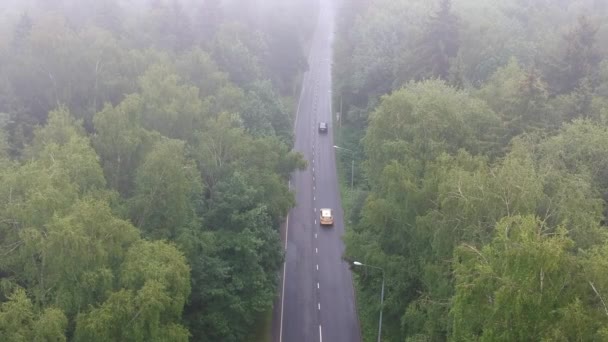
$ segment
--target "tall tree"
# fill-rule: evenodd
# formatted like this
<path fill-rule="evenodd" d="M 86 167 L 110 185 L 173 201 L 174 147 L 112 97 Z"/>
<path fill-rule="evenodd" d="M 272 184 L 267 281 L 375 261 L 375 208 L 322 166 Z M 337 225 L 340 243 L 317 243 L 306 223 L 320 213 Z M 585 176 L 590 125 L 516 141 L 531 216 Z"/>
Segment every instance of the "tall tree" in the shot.
<path fill-rule="evenodd" d="M 598 72 L 598 68 L 601 58 L 596 43 L 596 37 L 598 28 L 587 16 L 581 16 L 578 20 L 577 25 L 564 35 L 565 50 L 561 61 L 561 65 L 559 74 L 559 83 L 555 85 L 556 89 L 558 93 L 569 93 L 581 86 L 584 80 L 588 80 L 593 85 L 597 84 Z"/>
<path fill-rule="evenodd" d="M 51 341 L 64 342 L 67 340 L 65 335 L 68 322 L 64 314 L 59 310 L 55 308 L 46 308 L 43 312 L 38 312 L 29 298 L 28 298 L 24 289 L 18 288 L 13 293 L 8 296 L 8 301 L 4 302 L 0 305 L 0 339 L 7 341 Z"/>
<path fill-rule="evenodd" d="M 416 78 L 421 79 L 436 77 L 447 80 L 449 75 L 451 60 L 457 56 L 459 48 L 459 33 L 458 18 L 452 11 L 452 0 L 440 0 L 438 11 L 431 15 L 425 27 L 422 38 L 418 44 L 415 55 L 417 60 L 413 66 L 414 70 L 419 70 L 416 74 Z"/>
<path fill-rule="evenodd" d="M 197 211 L 201 208 L 202 187 L 200 175 L 194 162 L 185 156 L 185 145 L 182 141 L 174 140 L 160 140 L 146 156 L 137 170 L 134 197 L 130 199 L 131 218 L 134 223 L 144 231 L 147 236 L 157 239 L 168 239 L 175 240 L 185 228 L 197 225 Z"/>
<path fill-rule="evenodd" d="M 593 283 L 587 282 L 581 271 L 581 260 L 567 251 L 573 245 L 565 230 L 560 230 L 553 236 L 544 235 L 542 223 L 531 217 L 514 217 L 502 221 L 496 226 L 497 235 L 492 243 L 479 250 L 469 245 L 462 246 L 457 253 L 460 262 L 456 266 L 457 292 L 454 298 L 453 313 L 454 317 L 453 336 L 454 341 L 484 340 L 503 341 L 527 339 L 545 339 L 592 340 L 605 338 L 605 329 L 600 322 L 606 322 L 607 318 L 600 305 L 587 306 L 582 304 L 595 297 Z M 576 329 L 565 331 L 564 326 L 570 327 L 574 322 L 578 323 Z"/>

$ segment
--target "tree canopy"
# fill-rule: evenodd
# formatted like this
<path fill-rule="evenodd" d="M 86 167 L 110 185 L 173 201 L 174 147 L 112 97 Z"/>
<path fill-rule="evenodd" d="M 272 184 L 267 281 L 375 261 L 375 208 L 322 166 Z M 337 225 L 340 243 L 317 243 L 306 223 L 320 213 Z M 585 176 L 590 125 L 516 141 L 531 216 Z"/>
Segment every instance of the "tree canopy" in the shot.
<path fill-rule="evenodd" d="M 0 28 L 0 251 L 0 341 L 246 341 L 272 306 L 277 290 L 277 275 L 283 259 L 279 226 L 295 200 L 286 183 L 292 171 L 307 166 L 301 155 L 293 151 L 292 113 L 302 73 L 307 69 L 304 51 L 314 29 L 316 8 L 305 1 L 267 1 L 250 11 L 230 0 L 200 2 L 171 0 L 138 1 L 94 0 L 27 1 L 11 3 Z"/>
<path fill-rule="evenodd" d="M 359 152 L 362 172 L 355 190 L 347 195 L 346 258 L 385 268 L 387 281 L 383 311 L 383 338 L 392 341 L 442 341 L 605 340 L 608 318 L 605 301 L 606 229 L 607 203 L 605 153 L 607 95 L 604 74 L 608 53 L 605 24 L 608 8 L 594 0 L 481 2 L 471 0 L 401 1 L 343 2 L 336 43 L 334 103 L 343 102 L 338 144 Z M 374 340 L 377 332 L 379 277 L 353 268 L 358 295 L 357 302 L 365 342 Z"/>

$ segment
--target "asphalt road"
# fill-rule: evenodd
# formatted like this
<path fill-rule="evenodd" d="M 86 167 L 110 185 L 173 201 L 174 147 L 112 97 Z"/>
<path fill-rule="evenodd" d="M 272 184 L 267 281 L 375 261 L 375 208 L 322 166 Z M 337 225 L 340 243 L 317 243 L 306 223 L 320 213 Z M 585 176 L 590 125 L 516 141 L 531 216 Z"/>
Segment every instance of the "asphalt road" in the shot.
<path fill-rule="evenodd" d="M 295 149 L 303 154 L 310 164 L 306 170 L 297 172 L 292 176 L 291 187 L 295 190 L 297 206 L 290 212 L 286 226 L 286 252 L 281 297 L 276 302 L 273 329 L 273 341 L 286 342 L 312 342 L 317 341 L 342 342 L 359 342 L 361 338 L 355 304 L 352 278 L 348 264 L 341 259 L 344 249 L 341 237 L 344 231 L 343 215 L 339 193 L 332 128 L 331 91 L 331 69 L 334 16 L 334 9 L 331 1 L 320 1 L 320 13 L 308 60 L 310 69 L 304 76 L 302 90 L 299 101 L 295 129 Z M 319 222 L 319 208 L 334 208 L 334 227 L 320 227 Z M 320 121 L 328 122 L 330 126 L 327 133 L 318 133 L 318 125 Z"/>

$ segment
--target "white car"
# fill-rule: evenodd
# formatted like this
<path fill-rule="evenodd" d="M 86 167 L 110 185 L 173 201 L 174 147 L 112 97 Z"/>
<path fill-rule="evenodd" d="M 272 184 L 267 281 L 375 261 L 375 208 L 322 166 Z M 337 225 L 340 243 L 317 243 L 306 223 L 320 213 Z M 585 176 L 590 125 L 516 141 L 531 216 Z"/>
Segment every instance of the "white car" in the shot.
<path fill-rule="evenodd" d="M 324 208 L 320 209 L 320 223 L 323 227 L 323 225 L 332 226 L 334 223 L 333 213 L 332 209 L 327 208 Z"/>

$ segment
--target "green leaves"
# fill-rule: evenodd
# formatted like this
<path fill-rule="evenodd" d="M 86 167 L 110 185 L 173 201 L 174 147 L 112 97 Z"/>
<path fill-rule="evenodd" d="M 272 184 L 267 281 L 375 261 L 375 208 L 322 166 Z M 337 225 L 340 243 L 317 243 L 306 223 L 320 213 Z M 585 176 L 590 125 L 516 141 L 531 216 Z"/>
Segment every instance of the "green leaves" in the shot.
<path fill-rule="evenodd" d="M 161 241 L 150 242 L 142 241 L 130 248 L 121 267 L 121 285 L 126 288 L 139 289 L 144 296 L 146 292 L 164 291 L 168 301 L 162 305 L 167 312 L 164 316 L 164 320 L 179 319 L 183 308 L 191 291 L 190 284 L 190 269 L 183 254 L 174 246 Z M 147 285 L 151 288 L 146 289 Z"/>
<path fill-rule="evenodd" d="M 141 123 L 144 128 L 156 131 L 170 138 L 186 140 L 191 140 L 196 130 L 201 128 L 206 118 L 206 109 L 203 102 L 199 97 L 199 91 L 196 87 L 182 84 L 181 79 L 176 75 L 165 65 L 160 64 L 151 66 L 139 80 L 141 90 L 142 102 Z"/>
<path fill-rule="evenodd" d="M 456 276 L 456 291 L 452 313 L 454 317 L 453 339 L 459 341 L 472 340 L 505 341 L 531 338 L 537 340 L 549 338 L 554 329 L 558 329 L 565 318 L 573 314 L 573 310 L 579 311 L 578 315 L 593 315 L 593 310 L 585 309 L 581 312 L 579 298 L 586 296 L 586 286 L 579 268 L 579 262 L 576 257 L 568 252 L 573 245 L 572 241 L 565 236 L 565 230 L 558 230 L 554 236 L 545 235 L 542 223 L 532 217 L 513 217 L 501 221 L 496 228 L 496 237 L 492 243 L 484 247 L 481 251 L 470 245 L 464 245 L 458 249 L 456 256 L 460 261 L 455 268 Z M 587 325 L 568 334 L 578 340 L 592 338 L 594 332 L 589 330 Z"/>
<path fill-rule="evenodd" d="M 163 285 L 155 281 L 149 281 L 139 291 L 123 290 L 113 293 L 107 301 L 99 308 L 92 310 L 89 314 L 79 315 L 74 341 L 114 341 L 118 340 L 125 341 L 188 341 L 189 334 L 185 328 L 175 323 L 163 323 L 161 318 L 165 312 L 165 307 L 171 306 L 171 299 L 164 291 Z"/>
<path fill-rule="evenodd" d="M 8 296 L 8 301 L 4 302 L 0 307 L 0 339 L 8 341 L 34 341 L 38 342 L 47 341 L 55 341 L 59 342 L 67 340 L 65 334 L 68 322 L 64 314 L 59 310 L 55 308 L 47 308 L 42 313 L 37 313 L 29 298 L 28 298 L 24 289 L 19 288 Z"/>
<path fill-rule="evenodd" d="M 385 97 L 370 119 L 370 125 L 364 140 L 367 154 L 371 157 L 368 163 L 368 176 L 379 175 L 386 162 L 392 159 L 405 162 L 417 176 L 424 172 L 425 164 L 445 152 L 452 154 L 462 147 L 473 154 L 492 152 L 491 132 L 497 130 L 499 123 L 495 114 L 486 104 L 448 86 L 441 81 L 429 81 L 420 83 L 412 83 L 401 90 Z"/>
<path fill-rule="evenodd" d="M 71 339 L 77 341 L 184 341 L 188 340 L 235 341 L 245 340 L 274 301 L 282 255 L 278 227 L 295 200 L 286 183 L 292 172 L 307 166 L 301 155 L 292 151 L 293 133 L 288 107 L 306 62 L 301 49 L 312 33 L 315 8 L 304 1 L 263 3 L 264 21 L 252 17 L 259 12 L 239 12 L 245 7 L 207 2 L 188 11 L 177 2 L 136 5 L 105 0 L 102 5 L 88 0 L 79 2 L 40 3 L 38 10 L 23 16 L 16 28 L 7 14 L 7 29 L 14 29 L 12 51 L 9 47 L 11 32 L 0 32 L 6 39 L 0 46 L 0 99 L 0 126 L 8 132 L 0 134 L 0 305 L 4 321 L 0 321 L 0 339 L 34 341 Z M 196 17 L 204 19 L 202 36 L 192 25 Z M 182 319 L 182 311 L 188 302 L 187 318 Z"/>
<path fill-rule="evenodd" d="M 135 188 L 135 194 L 129 201 L 132 221 L 150 237 L 175 239 L 179 235 L 181 230 L 196 223 L 197 219 L 196 215 L 202 193 L 202 186 L 199 173 L 194 162 L 186 157 L 184 142 L 177 140 L 164 139 L 158 142 L 146 156 L 136 173 Z"/>

